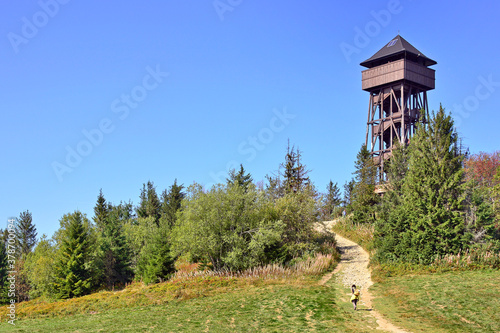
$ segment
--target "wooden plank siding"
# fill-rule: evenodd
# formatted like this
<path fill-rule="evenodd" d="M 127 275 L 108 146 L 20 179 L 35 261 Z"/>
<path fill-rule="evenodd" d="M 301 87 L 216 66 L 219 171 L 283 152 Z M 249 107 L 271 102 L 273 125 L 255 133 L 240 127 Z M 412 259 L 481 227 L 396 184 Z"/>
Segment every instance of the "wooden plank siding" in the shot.
<path fill-rule="evenodd" d="M 362 89 L 367 91 L 380 86 L 393 83 L 397 81 L 404 80 L 417 84 L 430 90 L 435 88 L 435 70 L 426 67 L 405 59 L 401 59 L 399 60 L 382 65 L 362 71 Z"/>

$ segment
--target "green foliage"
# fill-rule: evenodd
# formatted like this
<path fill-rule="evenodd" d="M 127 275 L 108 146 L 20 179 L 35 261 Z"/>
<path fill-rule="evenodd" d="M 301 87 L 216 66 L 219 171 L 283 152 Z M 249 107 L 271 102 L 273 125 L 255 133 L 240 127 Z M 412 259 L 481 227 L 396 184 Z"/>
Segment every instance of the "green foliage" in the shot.
<path fill-rule="evenodd" d="M 19 217 L 16 221 L 15 228 L 15 233 L 18 252 L 22 257 L 24 257 L 31 252 L 36 243 L 36 239 L 37 233 L 36 228 L 32 221 L 32 214 L 28 210 L 21 213 Z"/>
<path fill-rule="evenodd" d="M 245 169 L 244 169 L 242 164 L 240 164 L 240 169 L 237 173 L 234 169 L 230 171 L 229 178 L 227 178 L 228 185 L 232 185 L 241 186 L 246 189 L 248 189 L 250 185 L 251 185 L 253 180 L 250 174 L 251 173 L 246 173 Z"/>
<path fill-rule="evenodd" d="M 325 221 L 340 216 L 341 211 L 340 206 L 342 203 L 341 195 L 340 194 L 340 190 L 337 183 L 334 184 L 331 180 L 327 186 L 327 192 L 321 199 L 321 220 Z"/>
<path fill-rule="evenodd" d="M 118 211 L 112 210 L 106 219 L 101 238 L 101 265 L 102 263 L 101 271 L 103 275 L 105 285 L 109 288 L 113 287 L 115 284 L 124 285 L 132 280 L 133 273 L 131 267 L 131 254 L 123 230 L 123 223 L 120 219 Z"/>
<path fill-rule="evenodd" d="M 8 296 L 7 298 L 8 288 L 7 283 L 8 271 L 8 258 L 6 250 L 6 245 L 3 240 L 0 239 L 0 304 L 3 304 L 8 302 Z"/>
<path fill-rule="evenodd" d="M 163 223 L 168 229 L 172 228 L 176 221 L 176 213 L 181 207 L 182 201 L 185 196 L 183 191 L 184 187 L 183 185 L 178 185 L 176 179 L 173 184 L 170 188 L 168 192 L 165 189 L 162 194 L 161 211 L 161 220 L 160 224 Z"/>
<path fill-rule="evenodd" d="M 94 208 L 94 216 L 93 218 L 94 222 L 98 229 L 103 230 L 106 223 L 106 222 L 110 208 L 107 203 L 102 192 L 101 188 L 98 196 L 97 201 L 97 202 Z"/>
<path fill-rule="evenodd" d="M 294 146 L 290 147 L 290 143 L 288 143 L 287 152 L 285 156 L 285 162 L 280 165 L 284 169 L 282 174 L 284 181 L 284 187 L 285 193 L 294 193 L 299 192 L 309 187 L 311 183 L 308 175 L 309 171 L 306 167 L 301 160 L 302 156 L 302 152 L 297 148 L 296 150 Z"/>
<path fill-rule="evenodd" d="M 42 296 L 47 297 L 51 297 L 55 294 L 54 290 L 55 274 L 55 267 L 57 251 L 52 241 L 43 235 L 32 253 L 28 254 L 24 267 L 27 273 L 27 276 L 31 286 L 31 289 L 29 293 L 30 299 Z"/>
<path fill-rule="evenodd" d="M 56 274 L 54 286 L 58 298 L 71 298 L 85 295 L 90 291 L 91 285 L 91 277 L 90 260 L 91 254 L 89 238 L 89 232 L 85 229 L 85 224 L 89 225 L 88 219 L 78 211 L 73 212 L 75 213 L 65 215 L 61 220 L 61 227 L 59 235 L 61 240 L 58 259 L 55 265 Z"/>
<path fill-rule="evenodd" d="M 464 157 L 456 152 L 457 137 L 451 116 L 445 114 L 444 109 L 440 108 L 438 112 L 433 114 L 427 126 L 418 128 L 407 153 L 395 151 L 396 157 L 391 163 L 389 170 L 389 179 L 394 179 L 394 185 L 386 195 L 386 203 L 376 226 L 376 236 L 377 258 L 382 261 L 403 261 L 429 263 L 437 256 L 452 253 L 456 253 L 467 246 L 470 238 L 466 232 L 462 214 L 464 195 L 462 162 Z"/>
<path fill-rule="evenodd" d="M 170 251 L 170 226 L 164 221 L 158 226 L 151 216 L 146 218 L 138 218 L 137 224 L 125 224 L 125 233 L 127 241 L 132 251 L 131 262 L 135 272 L 135 276 L 137 280 L 141 280 L 147 284 L 161 281 L 166 279 L 174 270 L 174 261 Z"/>
<path fill-rule="evenodd" d="M 215 270 L 240 270 L 268 262 L 273 259 L 268 257 L 267 249 L 276 245 L 280 240 L 284 226 L 282 222 L 276 220 L 269 202 L 262 193 L 258 193 L 253 185 L 246 190 L 241 186 L 227 185 L 214 186 L 209 192 L 204 193 L 200 185 L 195 184 L 190 186 L 177 224 L 172 231 L 172 243 L 175 254 L 189 253 L 193 259 L 199 260 L 205 259 L 211 262 Z"/>
<path fill-rule="evenodd" d="M 288 193 L 283 197 L 275 201 L 275 218 L 281 220 L 284 225 L 283 233 L 281 238 L 286 250 L 286 255 L 285 260 L 289 260 L 295 257 L 299 257 L 308 254 L 312 254 L 316 248 L 314 241 L 315 233 L 313 229 L 314 224 L 318 219 L 318 212 L 316 208 L 315 191 L 311 188 L 306 188 L 301 191 L 296 193 Z"/>
<path fill-rule="evenodd" d="M 175 270 L 174 263 L 174 259 L 171 254 L 168 234 L 170 229 L 165 226 L 160 226 L 156 232 L 152 236 L 149 242 L 146 244 L 141 253 L 138 269 L 138 273 L 142 278 L 144 283 L 148 284 L 152 283 L 161 282 L 167 279 Z"/>
<path fill-rule="evenodd" d="M 467 183 L 466 192 L 466 197 L 464 201 L 465 211 L 465 227 L 468 234 L 470 234 L 470 242 L 473 244 L 495 244 L 496 248 L 500 251 L 500 231 L 497 227 L 495 221 L 495 217 L 493 205 L 491 201 L 490 191 L 485 191 L 481 186 L 480 188 L 475 180 L 471 180 Z"/>
<path fill-rule="evenodd" d="M 143 218 L 148 217 L 152 217 L 157 225 L 159 224 L 159 220 L 161 216 L 161 203 L 156 192 L 156 188 L 154 187 L 154 183 L 148 180 L 147 185 L 143 183 L 143 188 L 141 192 L 140 199 L 139 207 L 137 209 L 137 213 L 138 217 L 142 217 Z"/>
<path fill-rule="evenodd" d="M 357 159 L 355 163 L 355 181 L 351 196 L 351 202 L 353 213 L 353 223 L 371 223 L 375 221 L 377 205 L 380 201 L 379 197 L 375 192 L 375 185 L 377 181 L 377 169 L 370 154 L 365 145 L 363 145 L 357 155 Z"/>
<path fill-rule="evenodd" d="M 499 166 L 494 177 L 495 183 L 497 184 L 493 187 L 492 192 L 493 210 L 496 215 L 496 223 L 495 227 L 498 233 L 499 232 L 500 234 L 500 166 Z"/>
<path fill-rule="evenodd" d="M 353 195 L 354 191 L 355 181 L 354 179 L 349 180 L 351 181 L 346 181 L 346 182 L 343 187 L 344 189 L 344 193 L 343 204 L 346 210 L 350 213 L 352 210 Z"/>

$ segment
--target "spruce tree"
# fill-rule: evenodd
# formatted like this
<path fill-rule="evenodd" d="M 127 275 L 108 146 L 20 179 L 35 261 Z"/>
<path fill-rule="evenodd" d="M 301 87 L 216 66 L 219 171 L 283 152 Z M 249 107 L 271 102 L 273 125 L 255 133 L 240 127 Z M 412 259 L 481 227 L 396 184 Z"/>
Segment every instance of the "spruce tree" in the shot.
<path fill-rule="evenodd" d="M 184 185 L 177 185 L 177 179 L 175 179 L 174 184 L 170 187 L 169 191 L 164 190 L 162 194 L 161 211 L 161 223 L 163 223 L 170 229 L 175 224 L 177 211 L 181 208 L 181 203 L 185 196 L 184 191 L 183 193 Z"/>
<path fill-rule="evenodd" d="M 370 153 L 364 144 L 357 155 L 357 159 L 355 163 L 355 182 L 352 195 L 353 220 L 357 223 L 370 223 L 375 221 L 376 206 L 379 202 L 379 197 L 375 192 L 375 186 L 377 179 L 377 168 Z"/>
<path fill-rule="evenodd" d="M 344 193 L 343 204 L 345 208 L 349 211 L 351 211 L 352 205 L 354 188 L 355 184 L 355 180 L 351 179 L 350 181 L 346 181 L 343 188 L 344 188 Z"/>
<path fill-rule="evenodd" d="M 286 193 L 296 193 L 301 191 L 310 186 L 310 180 L 308 176 L 309 171 L 306 167 L 301 160 L 302 156 L 302 152 L 297 148 L 296 150 L 294 146 L 290 147 L 290 143 L 288 143 L 287 152 L 285 156 L 285 162 L 280 165 L 284 169 L 282 174 L 284 181 L 284 188 Z"/>
<path fill-rule="evenodd" d="M 93 218 L 94 222 L 99 230 L 103 230 L 105 224 L 108 217 L 109 209 L 109 207 L 104 196 L 102 192 L 102 189 L 100 189 L 96 204 L 94 208 L 94 216 Z"/>
<path fill-rule="evenodd" d="M 247 190 L 253 180 L 249 172 L 247 174 L 242 164 L 240 164 L 240 169 L 237 173 L 235 169 L 234 169 L 230 171 L 230 175 L 227 179 L 228 184 L 233 185 L 241 186 L 246 190 Z"/>
<path fill-rule="evenodd" d="M 161 282 L 167 279 L 169 275 L 175 271 L 174 263 L 175 261 L 171 253 L 170 246 L 170 226 L 161 224 L 149 238 L 149 242 L 145 246 L 142 252 L 138 265 L 139 271 L 142 277 L 144 283 L 148 284 L 152 283 Z"/>
<path fill-rule="evenodd" d="M 133 273 L 131 267 L 131 252 L 127 243 L 123 229 L 123 225 L 119 215 L 119 210 L 112 209 L 107 218 L 102 233 L 101 254 L 102 252 L 102 270 L 104 277 L 104 283 L 108 288 L 112 288 L 116 284 L 124 285 L 132 280 Z"/>
<path fill-rule="evenodd" d="M 56 264 L 56 277 L 54 285 L 58 298 L 64 299 L 82 296 L 86 294 L 90 291 L 91 281 L 91 274 L 88 268 L 88 264 L 90 252 L 90 246 L 87 233 L 84 226 L 84 217 L 81 212 L 77 211 L 67 217 L 68 221 L 61 221 L 61 225 L 66 224 L 64 229 L 61 233 L 62 241 L 59 258 Z"/>
<path fill-rule="evenodd" d="M 137 209 L 137 213 L 138 217 L 144 218 L 148 217 L 152 217 L 159 226 L 159 221 L 161 214 L 161 204 L 155 189 L 153 182 L 149 181 L 148 180 L 147 185 L 143 183 L 143 188 L 141 192 L 140 199 L 139 207 Z"/>
<path fill-rule="evenodd" d="M 386 260 L 399 260 L 426 263 L 430 263 L 436 255 L 442 255 L 450 253 L 456 253 L 468 245 L 469 235 L 465 232 L 462 203 L 464 199 L 464 184 L 463 157 L 457 149 L 457 142 L 458 136 L 453 127 L 453 121 L 441 106 L 439 111 L 433 114 L 427 126 L 419 125 L 408 149 L 408 168 L 400 186 L 401 196 L 401 202 L 392 209 L 384 221 L 377 223 L 376 241 L 379 259 Z"/>
<path fill-rule="evenodd" d="M 32 214 L 28 210 L 21 213 L 19 218 L 16 222 L 15 227 L 16 242 L 21 256 L 25 256 L 31 252 L 36 243 L 36 239 L 37 233 L 36 228 L 32 221 Z"/>
<path fill-rule="evenodd" d="M 334 184 L 331 179 L 327 186 L 327 192 L 324 199 L 323 208 L 324 219 L 332 219 L 335 209 L 340 206 L 342 202 L 340 194 L 340 190 L 337 183 Z"/>

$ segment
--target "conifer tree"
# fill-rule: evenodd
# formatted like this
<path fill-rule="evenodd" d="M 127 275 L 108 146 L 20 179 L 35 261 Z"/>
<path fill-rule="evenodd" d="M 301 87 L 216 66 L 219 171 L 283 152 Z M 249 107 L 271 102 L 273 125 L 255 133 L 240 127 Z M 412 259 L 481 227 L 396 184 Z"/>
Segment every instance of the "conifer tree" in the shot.
<path fill-rule="evenodd" d="M 341 205 L 342 201 L 340 194 L 340 190 L 337 183 L 334 184 L 331 179 L 327 186 L 327 192 L 324 199 L 323 208 L 324 219 L 332 219 L 335 209 Z"/>
<path fill-rule="evenodd" d="M 386 218 L 378 223 L 376 229 L 376 243 L 379 259 L 386 260 L 399 260 L 426 263 L 430 263 L 435 256 L 451 253 L 456 253 L 468 245 L 469 236 L 465 231 L 462 213 L 462 203 L 464 199 L 464 185 L 463 157 L 457 149 L 457 142 L 458 136 L 453 127 L 453 121 L 441 106 L 439 111 L 433 114 L 427 126 L 420 125 L 417 129 L 408 150 L 408 168 L 400 187 L 402 195 L 401 203 L 393 208 Z"/>
<path fill-rule="evenodd" d="M 25 256 L 31 252 L 36 243 L 36 239 L 37 233 L 36 228 L 32 221 L 32 214 L 28 210 L 21 213 L 19 218 L 16 222 L 15 229 L 16 240 L 20 255 Z"/>
<path fill-rule="evenodd" d="M 177 185 L 177 179 L 175 179 L 174 184 L 170 187 L 169 191 L 164 190 L 162 194 L 161 211 L 161 223 L 165 224 L 167 228 L 171 228 L 175 224 L 176 218 L 176 213 L 181 207 L 181 203 L 185 195 L 183 191 L 184 187 L 183 185 Z"/>
<path fill-rule="evenodd" d="M 101 249 L 103 257 L 102 260 L 105 285 L 109 288 L 113 287 L 116 283 L 123 285 L 132 280 L 133 273 L 131 267 L 131 252 L 127 243 L 123 229 L 123 222 L 120 220 L 119 211 L 114 209 L 108 214 L 102 233 L 102 238 Z"/>
<path fill-rule="evenodd" d="M 143 279 L 143 282 L 147 284 L 161 282 L 167 279 L 169 275 L 175 271 L 174 262 L 174 258 L 171 253 L 170 248 L 170 226 L 163 223 L 161 224 L 148 239 L 148 243 L 144 247 L 138 264 L 139 272 Z"/>
<path fill-rule="evenodd" d="M 72 214 L 65 216 L 61 222 L 62 227 L 66 227 L 61 232 L 62 242 L 60 250 L 60 255 L 56 264 L 56 277 L 54 285 L 58 298 L 64 299 L 82 296 L 86 294 L 90 291 L 91 281 L 91 274 L 88 268 L 89 257 L 90 253 L 90 246 L 88 236 L 84 226 L 84 216 L 80 211 L 76 211 Z"/>
<path fill-rule="evenodd" d="M 346 209 L 350 211 L 352 206 L 353 196 L 353 194 L 355 183 L 354 179 L 349 180 L 351 181 L 347 181 L 344 185 L 344 193 L 343 204 Z"/>
<path fill-rule="evenodd" d="M 357 155 L 357 159 L 355 163 L 355 182 L 352 195 L 353 220 L 357 223 L 369 223 L 375 221 L 375 216 L 376 206 L 379 202 L 379 198 L 375 191 L 375 186 L 377 179 L 377 169 L 373 161 L 373 159 L 365 145 L 363 145 Z"/>
<path fill-rule="evenodd" d="M 288 143 L 287 152 L 285 156 L 285 162 L 280 165 L 284 169 L 282 174 L 284 181 L 284 187 L 286 193 L 296 193 L 302 191 L 310 185 L 310 180 L 308 176 L 309 171 L 306 167 L 301 160 L 302 156 L 302 152 L 297 148 L 296 150 L 294 146 L 290 147 L 290 143 Z"/>
<path fill-rule="evenodd" d="M 234 169 L 230 171 L 230 175 L 227 179 L 228 184 L 233 185 L 242 186 L 246 191 L 252 182 L 253 180 L 249 172 L 247 174 L 242 164 L 240 164 L 240 169 L 237 173 L 235 169 Z"/>
<path fill-rule="evenodd" d="M 155 189 L 153 182 L 149 181 L 148 180 L 147 185 L 143 183 L 143 188 L 141 192 L 140 199 L 140 203 L 137 212 L 138 217 L 144 218 L 148 217 L 152 217 L 158 225 L 161 214 L 161 204 Z"/>
<path fill-rule="evenodd" d="M 102 192 L 101 188 L 97 199 L 96 205 L 94 208 L 94 216 L 93 218 L 94 222 L 99 230 L 103 230 L 105 224 L 108 217 L 109 209 L 109 207 L 104 196 Z"/>

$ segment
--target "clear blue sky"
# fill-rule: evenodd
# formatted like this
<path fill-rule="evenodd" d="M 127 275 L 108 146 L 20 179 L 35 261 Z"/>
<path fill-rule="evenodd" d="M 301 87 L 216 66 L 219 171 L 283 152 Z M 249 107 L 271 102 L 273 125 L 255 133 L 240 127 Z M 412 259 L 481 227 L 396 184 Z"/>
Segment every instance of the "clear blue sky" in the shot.
<path fill-rule="evenodd" d="M 324 191 L 330 179 L 342 185 L 351 178 L 356 154 L 364 140 L 369 96 L 361 88 L 361 62 L 372 55 L 399 33 L 427 56 L 436 60 L 436 89 L 428 94 L 431 109 L 438 109 L 441 102 L 447 110 L 462 109 L 458 128 L 471 152 L 499 150 L 500 67 L 497 60 L 500 49 L 500 3 L 495 1 L 329 1 L 325 0 L 297 1 L 228 0 L 116 1 L 42 0 L 38 1 L 10 1 L 3 4 L 0 14 L 0 60 L 1 162 L 0 227 L 5 227 L 8 218 L 30 209 L 39 234 L 53 235 L 63 214 L 79 209 L 91 219 L 99 188 L 112 203 L 131 200 L 137 205 L 142 184 L 151 179 L 160 193 L 175 181 L 187 185 L 196 181 L 207 186 L 224 179 L 229 165 L 242 163 L 257 182 L 275 171 L 283 160 L 288 139 L 303 151 L 303 161 L 311 170 L 310 176 L 319 190 Z"/>

